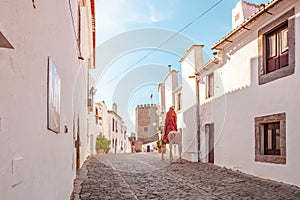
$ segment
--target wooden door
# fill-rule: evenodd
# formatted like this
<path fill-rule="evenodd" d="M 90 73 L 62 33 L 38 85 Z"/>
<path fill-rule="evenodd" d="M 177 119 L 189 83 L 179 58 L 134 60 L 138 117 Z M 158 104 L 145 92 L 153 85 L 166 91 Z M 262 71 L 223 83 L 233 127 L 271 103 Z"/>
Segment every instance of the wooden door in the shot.
<path fill-rule="evenodd" d="M 205 127 L 205 131 L 207 135 L 208 139 L 208 162 L 210 163 L 214 163 L 214 124 L 212 123 L 210 124 L 206 124 Z"/>

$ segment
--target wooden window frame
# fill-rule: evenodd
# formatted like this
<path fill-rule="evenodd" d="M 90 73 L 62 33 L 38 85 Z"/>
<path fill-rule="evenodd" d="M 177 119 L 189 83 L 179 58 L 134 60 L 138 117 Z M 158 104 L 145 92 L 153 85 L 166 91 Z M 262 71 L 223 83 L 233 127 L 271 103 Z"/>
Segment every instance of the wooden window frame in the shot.
<path fill-rule="evenodd" d="M 278 164 L 286 164 L 286 114 L 284 113 L 278 113 L 280 114 L 276 114 L 259 117 L 256 117 L 254 121 L 255 121 L 255 161 L 258 162 L 262 162 Z M 270 155 L 266 151 L 265 144 L 266 146 L 265 139 L 265 128 L 266 124 L 277 123 L 279 122 L 279 128 L 280 132 L 279 141 L 279 149 L 280 147 L 279 155 L 274 155 L 277 153 L 274 153 Z"/>
<path fill-rule="evenodd" d="M 264 155 L 280 155 L 280 148 L 277 148 L 277 141 L 278 139 L 280 143 L 280 131 L 277 133 L 278 128 L 280 130 L 280 123 L 278 120 L 277 122 L 265 123 L 264 126 Z M 279 137 L 279 138 L 277 137 L 278 135 Z"/>
<path fill-rule="evenodd" d="M 276 19 L 258 31 L 258 69 L 259 67 L 258 74 L 258 81 L 259 85 L 265 84 L 278 79 L 294 74 L 295 70 L 295 17 L 295 12 L 294 8 Z M 288 65 L 282 67 L 278 67 L 277 69 L 270 72 L 267 71 L 267 36 L 273 33 L 281 28 L 285 26 L 287 23 L 288 33 Z"/>
<path fill-rule="evenodd" d="M 288 26 L 287 22 L 285 22 L 270 33 L 266 34 L 266 60 L 266 69 L 265 73 L 267 74 L 273 72 L 282 68 L 288 66 L 288 46 L 287 48 L 283 50 L 282 47 L 282 31 L 286 30 L 287 29 L 288 31 Z M 270 45 L 270 38 L 274 38 L 274 48 L 274 54 L 270 55 L 270 50 L 271 52 Z"/>

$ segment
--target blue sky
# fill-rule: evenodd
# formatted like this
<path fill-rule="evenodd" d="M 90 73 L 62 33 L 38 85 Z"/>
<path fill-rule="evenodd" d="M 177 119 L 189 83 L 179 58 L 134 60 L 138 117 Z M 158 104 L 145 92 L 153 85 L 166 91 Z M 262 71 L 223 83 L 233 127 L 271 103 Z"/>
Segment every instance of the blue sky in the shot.
<path fill-rule="evenodd" d="M 183 31 L 178 36 L 159 48 L 156 48 L 165 41 L 168 37 L 173 35 L 210 7 L 220 0 L 190 0 L 186 1 L 182 0 L 96 0 L 96 23 L 97 43 L 96 84 L 97 89 L 96 101 L 104 100 L 110 110 L 112 102 L 116 102 L 119 106 L 118 110 L 127 125 L 130 132 L 134 131 L 134 109 L 138 104 L 158 103 L 157 84 L 163 81 L 163 78 L 167 72 L 167 65 L 171 64 L 173 69 L 180 71 L 180 64 L 178 61 L 191 44 L 205 44 L 204 51 L 205 60 L 212 56 L 211 46 L 228 33 L 231 29 L 231 11 L 239 0 L 224 0 L 214 8 Z M 257 4 L 262 3 L 268 3 L 270 0 L 249 0 L 248 2 Z M 149 98 L 151 93 L 153 93 L 153 100 Z"/>

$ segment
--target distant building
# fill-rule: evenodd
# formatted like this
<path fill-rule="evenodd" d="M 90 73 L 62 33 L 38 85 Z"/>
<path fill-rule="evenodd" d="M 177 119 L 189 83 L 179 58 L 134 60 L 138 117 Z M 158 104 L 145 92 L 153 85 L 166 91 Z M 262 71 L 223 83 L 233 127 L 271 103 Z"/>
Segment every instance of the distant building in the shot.
<path fill-rule="evenodd" d="M 181 91 L 182 87 L 181 83 L 179 86 L 178 77 L 178 71 L 175 70 L 171 70 L 171 66 L 169 65 L 170 69 L 169 71 L 163 80 L 163 82 L 159 84 L 158 88 L 159 96 L 159 104 L 158 108 L 159 118 L 159 128 L 161 136 L 164 134 L 165 118 L 166 114 L 169 110 L 170 107 L 174 105 L 175 107 L 175 111 L 177 115 L 177 127 L 179 132 L 182 132 L 183 125 L 181 107 L 182 109 Z M 174 149 L 173 147 L 173 156 L 178 156 L 178 152 L 177 147 L 176 145 Z M 166 152 L 168 155 L 169 151 L 169 145 L 166 145 Z"/>
<path fill-rule="evenodd" d="M 138 105 L 136 108 L 136 126 L 137 138 L 140 143 L 144 144 L 152 142 L 158 140 L 158 124 L 159 126 L 158 116 L 157 112 L 158 106 L 154 104 L 145 104 L 143 105 Z"/>
<path fill-rule="evenodd" d="M 88 131 L 90 139 L 90 145 L 91 153 L 94 154 L 96 153 L 95 146 L 96 142 L 96 138 L 100 135 L 101 135 L 109 139 L 109 135 L 108 118 L 108 114 L 107 107 L 104 101 L 102 101 L 94 104 L 94 108 L 90 113 L 89 111 L 88 126 Z"/>
<path fill-rule="evenodd" d="M 175 91 L 178 86 L 178 71 L 174 70 L 171 70 L 171 66 L 168 67 L 170 67 L 170 71 L 169 72 L 163 80 L 163 82 L 159 84 L 158 88 L 159 96 L 159 103 L 158 107 L 159 119 L 159 124 L 161 128 L 164 127 L 165 116 L 169 109 L 169 107 L 174 106 L 172 105 L 176 106 L 176 100 Z"/>
<path fill-rule="evenodd" d="M 108 125 L 109 129 L 108 133 L 108 137 L 111 142 L 110 151 L 108 152 L 113 153 L 129 153 L 130 151 L 130 142 L 127 135 L 127 129 L 121 116 L 118 115 L 117 110 L 117 105 L 118 104 L 114 103 L 112 109 L 113 110 L 108 110 Z"/>

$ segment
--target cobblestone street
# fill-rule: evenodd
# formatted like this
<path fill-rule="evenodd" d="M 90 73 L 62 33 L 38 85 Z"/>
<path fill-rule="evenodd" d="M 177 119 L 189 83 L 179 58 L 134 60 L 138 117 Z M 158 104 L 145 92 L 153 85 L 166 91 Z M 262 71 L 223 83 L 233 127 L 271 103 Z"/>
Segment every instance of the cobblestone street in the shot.
<path fill-rule="evenodd" d="M 97 155 L 90 157 L 79 171 L 74 184 L 74 191 L 71 197 L 72 200 L 115 199 L 214 199 L 300 199 L 300 188 L 293 186 L 281 183 L 263 179 L 204 163 L 191 163 L 186 161 L 181 163 L 174 163 L 170 164 L 167 160 L 162 162 L 158 153 L 140 153 L 138 154 L 121 154 Z"/>

